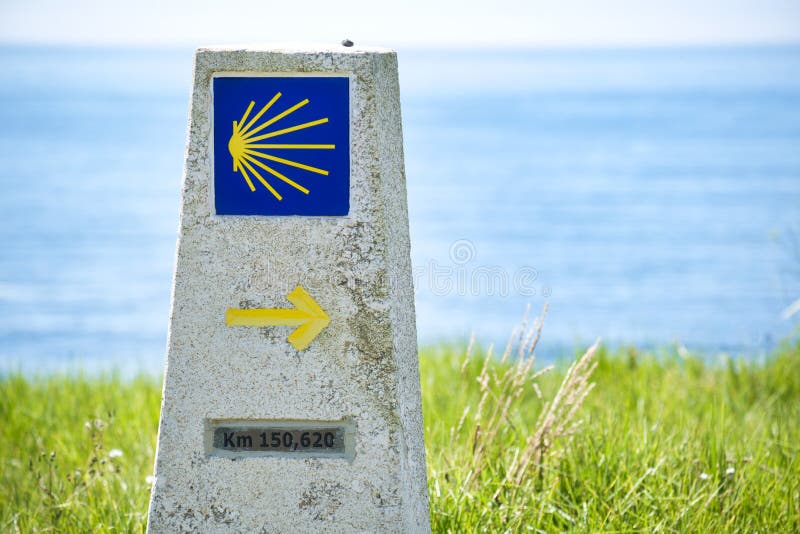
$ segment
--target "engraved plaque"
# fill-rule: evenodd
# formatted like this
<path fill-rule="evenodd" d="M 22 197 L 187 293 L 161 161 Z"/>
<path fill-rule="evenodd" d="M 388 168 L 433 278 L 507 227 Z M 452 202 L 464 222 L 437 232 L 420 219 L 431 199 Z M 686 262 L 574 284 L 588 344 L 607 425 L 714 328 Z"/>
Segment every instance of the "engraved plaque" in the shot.
<path fill-rule="evenodd" d="M 355 425 L 348 421 L 314 421 L 212 420 L 207 422 L 206 438 L 208 455 L 233 458 L 258 456 L 307 457 L 328 457 L 353 458 Z"/>

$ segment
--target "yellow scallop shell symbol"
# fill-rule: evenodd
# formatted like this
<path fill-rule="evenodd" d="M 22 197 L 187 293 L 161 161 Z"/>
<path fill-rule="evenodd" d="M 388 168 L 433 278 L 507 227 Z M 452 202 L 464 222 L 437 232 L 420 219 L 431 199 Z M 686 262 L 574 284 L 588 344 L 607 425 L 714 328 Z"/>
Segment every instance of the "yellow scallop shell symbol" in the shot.
<path fill-rule="evenodd" d="M 280 201 L 283 197 L 255 167 L 259 168 L 305 194 L 310 191 L 264 162 L 273 162 L 327 176 L 329 171 L 269 154 L 268 150 L 285 149 L 310 149 L 333 150 L 336 146 L 332 144 L 282 144 L 260 143 L 262 141 L 300 130 L 312 127 L 329 122 L 327 117 L 312 121 L 257 135 L 266 129 L 309 103 L 307 98 L 257 125 L 260 118 L 282 97 L 279 91 L 257 114 L 248 120 L 251 112 L 255 106 L 255 101 L 251 101 L 240 120 L 233 122 L 233 131 L 227 146 L 232 157 L 234 172 L 240 172 L 252 192 L 257 191 L 250 176 L 255 178 Z"/>

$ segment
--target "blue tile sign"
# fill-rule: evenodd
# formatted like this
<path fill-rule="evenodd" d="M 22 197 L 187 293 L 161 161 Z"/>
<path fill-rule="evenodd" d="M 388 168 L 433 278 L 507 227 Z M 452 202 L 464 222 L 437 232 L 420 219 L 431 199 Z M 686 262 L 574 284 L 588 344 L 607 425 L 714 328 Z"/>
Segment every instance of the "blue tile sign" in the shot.
<path fill-rule="evenodd" d="M 214 205 L 217 215 L 285 215 L 338 216 L 347 215 L 349 210 L 349 78 L 327 76 L 261 77 L 221 76 L 213 79 L 213 101 Z"/>

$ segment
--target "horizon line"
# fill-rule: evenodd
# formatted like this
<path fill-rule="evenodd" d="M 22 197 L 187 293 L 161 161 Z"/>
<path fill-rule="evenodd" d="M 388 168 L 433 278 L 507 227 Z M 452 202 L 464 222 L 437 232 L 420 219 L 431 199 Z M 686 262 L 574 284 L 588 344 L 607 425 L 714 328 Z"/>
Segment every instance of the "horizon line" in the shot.
<path fill-rule="evenodd" d="M 608 41 L 587 42 L 498 42 L 489 44 L 477 42 L 400 42 L 381 44 L 369 43 L 362 46 L 381 46 L 395 50 L 418 51 L 442 51 L 477 52 L 517 50 L 546 50 L 575 51 L 598 50 L 619 51 L 639 49 L 665 50 L 672 49 L 771 48 L 791 48 L 800 47 L 800 39 L 794 40 L 771 40 L 676 41 L 672 42 L 641 41 L 617 42 Z M 117 41 L 40 40 L 36 39 L 24 40 L 11 39 L 7 40 L 0 37 L 0 47 L 96 49 L 120 49 L 169 50 L 173 51 L 194 50 L 211 46 L 246 46 L 237 42 L 224 43 L 214 42 L 165 41 L 161 42 Z M 320 44 L 320 41 L 297 41 L 299 43 Z M 263 41 L 264 45 L 274 44 L 278 41 Z M 253 42 L 246 45 L 257 45 L 261 43 Z"/>

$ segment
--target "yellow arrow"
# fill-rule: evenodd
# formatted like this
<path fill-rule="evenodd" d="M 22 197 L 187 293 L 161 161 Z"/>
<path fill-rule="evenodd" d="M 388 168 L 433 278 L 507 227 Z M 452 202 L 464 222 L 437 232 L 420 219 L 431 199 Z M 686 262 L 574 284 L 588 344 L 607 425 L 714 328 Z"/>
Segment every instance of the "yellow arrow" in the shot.
<path fill-rule="evenodd" d="M 226 312 L 226 325 L 231 326 L 249 326 L 258 327 L 287 325 L 298 326 L 287 338 L 296 350 L 304 350 L 329 323 L 330 318 L 317 303 L 299 284 L 286 298 L 294 305 L 296 309 L 237 309 L 229 308 Z"/>

